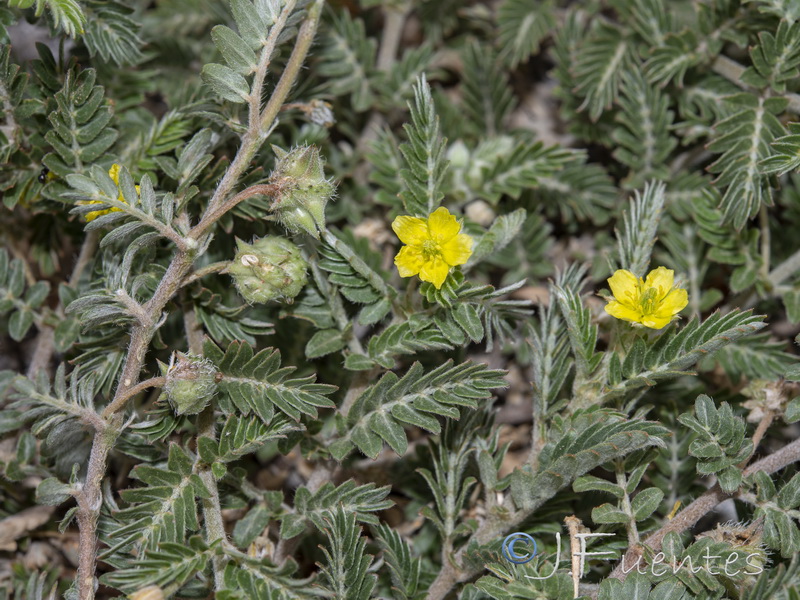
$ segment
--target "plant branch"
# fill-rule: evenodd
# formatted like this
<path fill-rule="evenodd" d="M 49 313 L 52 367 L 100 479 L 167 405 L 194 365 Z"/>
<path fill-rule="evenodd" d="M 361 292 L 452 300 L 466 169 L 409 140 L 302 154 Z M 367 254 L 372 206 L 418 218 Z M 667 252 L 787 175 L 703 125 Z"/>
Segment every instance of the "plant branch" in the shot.
<path fill-rule="evenodd" d="M 754 453 L 757 449 L 766 432 L 772 423 L 776 415 L 774 411 L 770 409 L 767 409 L 764 414 L 757 427 L 752 438 L 753 450 Z M 746 462 L 742 463 L 739 468 L 746 468 Z"/>
<path fill-rule="evenodd" d="M 221 218 L 226 213 L 242 202 L 254 196 L 259 195 L 274 196 L 280 189 L 279 184 L 259 184 L 247 188 L 222 203 L 216 203 L 213 208 L 210 206 L 199 223 L 189 232 L 189 237 L 196 240 L 203 236 L 209 228 Z"/>
<path fill-rule="evenodd" d="M 404 2 L 399 6 L 388 6 L 384 8 L 384 21 L 377 61 L 376 65 L 379 71 L 388 72 L 395 62 L 407 16 L 411 8 L 410 3 Z M 372 142 L 376 139 L 381 127 L 385 121 L 384 115 L 375 108 L 370 114 L 366 124 L 363 129 L 356 144 L 356 153 L 362 155 L 366 152 Z M 358 184 L 365 184 L 368 172 L 365 165 L 361 165 L 354 174 L 354 178 Z"/>
<path fill-rule="evenodd" d="M 229 261 L 218 261 L 220 262 L 213 263 L 196 270 L 187 276 L 182 283 L 180 287 L 185 287 L 199 280 L 208 275 L 221 272 L 230 264 Z"/>
<path fill-rule="evenodd" d="M 160 388 L 164 386 L 166 381 L 164 377 L 154 377 L 141 382 L 127 390 L 123 395 L 116 399 L 105 408 L 102 414 L 102 418 L 108 418 L 117 412 L 126 404 L 128 400 L 140 393 L 150 388 Z"/>
<path fill-rule="evenodd" d="M 269 131 L 292 87 L 314 39 L 322 8 L 325 0 L 314 0 L 313 4 L 309 7 L 306 19 L 299 30 L 296 43 L 283 73 L 276 86 L 270 99 L 261 115 L 261 131 Z"/>
<path fill-rule="evenodd" d="M 185 333 L 186 333 L 188 349 L 191 354 L 198 356 L 202 355 L 203 349 L 203 339 L 204 335 L 202 326 L 198 323 L 194 307 L 184 298 L 183 316 Z"/>
<path fill-rule="evenodd" d="M 646 538 L 644 544 L 655 551 L 659 551 L 664 538 L 670 532 L 680 533 L 694 526 L 702 517 L 715 508 L 718 504 L 734 495 L 724 492 L 717 484 L 695 500 L 657 531 Z M 759 471 L 771 474 L 795 462 L 800 461 L 800 439 L 797 439 L 774 453 L 767 456 L 747 467 L 743 473 L 744 477 L 749 477 Z M 642 546 L 629 548 L 624 557 L 609 576 L 622 580 L 626 579 L 627 573 L 623 573 L 623 565 L 633 565 L 643 552 Z"/>
<path fill-rule="evenodd" d="M 206 541 L 210 544 L 221 538 L 224 542 L 227 538 L 221 512 L 221 508 L 217 483 L 209 465 L 204 465 L 199 471 L 199 476 L 209 493 L 209 497 L 202 500 L 202 507 L 206 531 Z M 197 421 L 198 431 L 198 440 L 204 437 L 212 440 L 216 440 L 214 408 L 215 404 L 213 400 L 200 414 Z M 214 554 L 212 561 L 216 591 L 220 591 L 224 584 L 223 579 L 226 557 Z"/>
<path fill-rule="evenodd" d="M 770 221 L 768 211 L 766 205 L 762 204 L 759 211 L 759 220 L 761 236 L 761 250 L 762 264 L 760 268 L 763 279 L 767 279 L 769 275 L 771 256 L 771 242 Z"/>
<path fill-rule="evenodd" d="M 78 593 L 81 600 L 93 600 L 96 551 L 96 526 L 102 499 L 100 488 L 105 472 L 107 458 L 122 422 L 119 413 L 131 396 L 130 390 L 136 386 L 150 342 L 157 326 L 140 324 L 132 327 L 128 352 L 112 402 L 103 414 L 111 426 L 104 432 L 95 435 L 87 469 L 87 476 L 78 500 L 78 519 L 80 530 L 80 545 L 78 575 Z M 250 123 L 241 146 L 212 197 L 200 223 L 193 231 L 195 240 L 209 229 L 224 213 L 235 205 L 230 202 L 224 204 L 225 210 L 218 210 L 263 142 L 262 132 L 269 130 L 304 61 L 314 36 L 324 0 L 315 0 L 300 30 L 296 44 L 282 76 L 261 118 L 260 124 Z M 152 324 L 157 323 L 162 312 L 181 286 L 197 256 L 194 248 L 179 248 L 151 298 L 143 307 Z"/>
<path fill-rule="evenodd" d="M 296 0 L 288 0 L 272 28 L 262 49 L 260 58 L 254 78 L 249 101 L 249 114 L 248 125 L 251 129 L 255 123 L 259 129 L 259 133 L 263 134 L 263 130 L 260 130 L 260 117 L 263 85 L 271 59 L 275 49 L 279 35 L 283 30 L 287 20 L 295 8 Z"/>

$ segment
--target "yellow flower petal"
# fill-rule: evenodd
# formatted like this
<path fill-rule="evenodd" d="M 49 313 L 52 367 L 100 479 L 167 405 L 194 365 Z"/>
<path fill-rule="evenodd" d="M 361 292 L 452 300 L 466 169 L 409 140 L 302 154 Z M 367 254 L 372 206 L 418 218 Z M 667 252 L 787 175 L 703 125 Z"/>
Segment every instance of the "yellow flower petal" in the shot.
<path fill-rule="evenodd" d="M 113 207 L 109 207 L 111 208 L 101 209 L 96 211 L 92 211 L 84 215 L 85 221 L 90 222 L 99 217 L 110 213 L 111 212 L 119 212 L 120 209 Z M 78 201 L 77 204 L 81 205 L 104 204 L 100 201 Z"/>
<path fill-rule="evenodd" d="M 455 217 L 444 207 L 440 207 L 429 216 L 428 221 L 428 227 L 431 238 L 440 243 L 445 243 L 458 235 L 461 229 L 461 225 Z"/>
<path fill-rule="evenodd" d="M 430 282 L 439 290 L 447 277 L 451 267 L 438 256 L 426 261 L 423 264 L 419 274 L 421 280 Z"/>
<path fill-rule="evenodd" d="M 406 216 L 399 216 L 392 222 L 392 228 L 400 240 L 405 244 L 412 246 L 421 246 L 428 238 L 429 234 L 427 225 L 425 220 L 416 217 Z"/>
<path fill-rule="evenodd" d="M 119 184 L 119 180 L 120 164 L 114 163 L 109 170 L 108 174 L 117 186 Z"/>
<path fill-rule="evenodd" d="M 641 313 L 615 300 L 607 303 L 604 310 L 610 315 L 616 318 L 633 322 L 639 322 L 642 317 Z"/>
<path fill-rule="evenodd" d="M 614 296 L 617 301 L 625 304 L 630 307 L 636 306 L 639 300 L 641 280 L 628 270 L 617 270 L 607 281 Z"/>
<path fill-rule="evenodd" d="M 468 260 L 472 253 L 473 239 L 469 235 L 461 233 L 457 235 L 452 239 L 441 246 L 441 254 L 445 262 L 451 266 L 455 266 L 465 264 Z"/>
<path fill-rule="evenodd" d="M 660 317 L 671 317 L 677 314 L 687 306 L 688 302 L 688 294 L 686 290 L 678 288 L 680 289 L 673 289 L 664 297 L 654 315 Z"/>
<path fill-rule="evenodd" d="M 664 327 L 669 324 L 672 319 L 671 317 L 661 317 L 654 315 L 650 315 L 642 317 L 641 324 L 649 328 L 656 329 L 660 329 Z"/>
<path fill-rule="evenodd" d="M 658 291 L 657 298 L 662 299 L 672 290 L 674 282 L 674 271 L 666 268 L 663 266 L 653 270 L 648 274 L 644 284 L 646 288 L 656 288 Z"/>
<path fill-rule="evenodd" d="M 401 277 L 410 277 L 418 274 L 420 271 L 424 262 L 422 253 L 416 248 L 409 246 L 404 246 L 398 253 L 395 258 L 394 262 Z"/>

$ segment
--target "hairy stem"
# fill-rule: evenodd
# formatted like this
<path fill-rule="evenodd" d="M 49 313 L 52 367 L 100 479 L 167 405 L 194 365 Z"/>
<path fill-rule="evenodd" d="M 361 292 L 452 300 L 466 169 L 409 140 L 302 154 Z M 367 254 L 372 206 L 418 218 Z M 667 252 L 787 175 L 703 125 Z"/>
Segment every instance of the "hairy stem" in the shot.
<path fill-rule="evenodd" d="M 202 507 L 206 532 L 206 541 L 210 544 L 220 539 L 225 540 L 227 539 L 223 521 L 217 483 L 210 466 L 204 465 L 199 472 L 199 476 L 210 495 L 202 500 Z M 214 409 L 213 400 L 201 413 L 198 418 L 198 440 L 203 437 L 216 440 Z M 225 564 L 225 557 L 221 555 L 215 555 L 212 559 L 215 583 L 215 589 L 218 591 L 222 589 Z"/>
<path fill-rule="evenodd" d="M 296 0 L 288 0 L 271 30 L 261 51 L 260 59 L 255 74 L 250 96 L 249 107 L 249 117 L 248 124 L 250 128 L 257 125 L 260 129 L 260 116 L 263 85 L 270 62 L 276 46 L 279 35 L 284 28 L 288 18 L 294 10 L 296 4 Z M 263 135 L 263 130 L 258 129 L 258 133 Z"/>
<path fill-rule="evenodd" d="M 314 0 L 313 4 L 309 7 L 306 19 L 298 32 L 297 41 L 284 71 L 267 105 L 261 115 L 261 131 L 269 131 L 293 85 L 313 41 L 323 6 L 325 0 Z"/>
<path fill-rule="evenodd" d="M 771 256 L 771 239 L 769 217 L 768 211 L 766 205 L 762 204 L 759 211 L 759 220 L 761 236 L 761 250 L 762 264 L 760 268 L 762 279 L 768 279 L 769 275 Z"/>
<path fill-rule="evenodd" d="M 80 531 L 80 545 L 78 575 L 78 588 L 80 600 L 93 600 L 96 551 L 96 526 L 102 500 L 100 488 L 105 471 L 108 455 L 121 425 L 120 414 L 138 381 L 149 345 L 156 330 L 163 310 L 180 288 L 196 257 L 195 245 L 187 244 L 187 250 L 179 248 L 158 285 L 153 296 L 143 307 L 148 321 L 132 327 L 129 347 L 118 385 L 111 403 L 113 410 L 104 411 L 104 416 L 111 426 L 95 434 L 89 461 L 86 481 L 78 498 L 78 519 Z M 315 34 L 324 0 L 315 0 L 300 30 L 295 47 L 278 84 L 258 123 L 250 123 L 239 150 L 211 199 L 205 214 L 188 239 L 196 240 L 235 204 L 225 201 L 264 140 L 263 132 L 269 130 L 304 61 Z M 218 538 L 225 535 L 213 517 L 208 521 L 210 529 L 215 528 Z M 220 212 L 219 205 L 227 207 Z"/>
<path fill-rule="evenodd" d="M 263 195 L 272 196 L 279 190 L 280 186 L 273 184 L 261 184 L 249 187 L 235 195 L 223 203 L 215 203 L 213 207 L 211 205 L 201 220 L 191 231 L 189 235 L 195 239 L 199 239 L 222 216 L 246 199 L 258 195 Z"/>
<path fill-rule="evenodd" d="M 407 16 L 411 8 L 410 4 L 405 2 L 399 6 L 385 6 L 384 11 L 384 21 L 376 67 L 381 71 L 388 73 L 395 62 Z M 370 115 L 360 135 L 356 145 L 356 152 L 362 155 L 366 152 L 369 146 L 376 138 L 385 121 L 384 115 L 377 110 L 373 110 Z M 357 168 L 353 178 L 361 185 L 366 183 L 368 172 L 366 163 Z"/>
<path fill-rule="evenodd" d="M 208 275 L 218 273 L 224 270 L 229 265 L 229 261 L 222 261 L 213 263 L 194 271 L 185 278 L 180 287 L 185 287 L 199 280 Z"/>
<path fill-rule="evenodd" d="M 121 396 L 108 405 L 107 405 L 102 414 L 103 418 L 108 418 L 122 408 L 130 399 L 146 389 L 157 387 L 163 387 L 165 383 L 165 377 L 154 377 L 141 382 L 130 388 Z"/>
<path fill-rule="evenodd" d="M 623 510 L 628 517 L 629 521 L 626 527 L 628 532 L 628 542 L 631 547 L 640 543 L 640 536 L 635 515 L 633 511 L 632 506 L 627 488 L 628 483 L 623 464 L 618 464 L 616 476 L 617 483 L 623 491 L 622 504 Z"/>
<path fill-rule="evenodd" d="M 78 591 L 80 600 L 93 600 L 95 590 L 95 579 L 94 575 L 97 547 L 96 527 L 102 502 L 101 486 L 108 456 L 119 432 L 121 418 L 117 414 L 107 421 L 108 426 L 102 430 L 95 433 L 88 466 L 87 475 L 77 499 L 78 508 L 77 517 L 79 528 L 79 552 Z"/>
<path fill-rule="evenodd" d="M 755 453 L 766 432 L 772 423 L 776 415 L 773 410 L 767 409 L 759 422 L 752 439 L 753 451 Z M 745 468 L 749 459 L 740 464 L 739 468 Z"/>

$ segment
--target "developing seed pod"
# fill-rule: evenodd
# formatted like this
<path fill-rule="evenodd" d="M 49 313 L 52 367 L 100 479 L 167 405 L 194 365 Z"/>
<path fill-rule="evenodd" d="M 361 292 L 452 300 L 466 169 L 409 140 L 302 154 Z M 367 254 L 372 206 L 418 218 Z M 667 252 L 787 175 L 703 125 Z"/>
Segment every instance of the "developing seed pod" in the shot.
<path fill-rule="evenodd" d="M 170 404 L 177 415 L 194 415 L 202 411 L 216 394 L 218 389 L 217 378 L 217 368 L 209 361 L 201 357 L 176 352 L 173 356 L 171 363 L 166 369 L 164 390 Z"/>
<path fill-rule="evenodd" d="M 318 239 L 320 230 L 325 228 L 325 209 L 327 202 L 334 194 L 334 185 L 324 176 L 323 163 L 317 148 L 313 146 L 302 146 L 287 152 L 273 145 L 273 150 L 278 158 L 278 162 L 269 182 L 278 188 L 273 208 L 278 220 L 290 231 L 296 233 L 305 232 Z"/>
<path fill-rule="evenodd" d="M 290 301 L 298 295 L 307 281 L 307 264 L 297 246 L 287 239 L 275 236 L 267 236 L 249 244 L 237 239 L 238 252 L 226 270 L 233 278 L 238 291 L 248 303 L 263 303 L 280 299 Z"/>

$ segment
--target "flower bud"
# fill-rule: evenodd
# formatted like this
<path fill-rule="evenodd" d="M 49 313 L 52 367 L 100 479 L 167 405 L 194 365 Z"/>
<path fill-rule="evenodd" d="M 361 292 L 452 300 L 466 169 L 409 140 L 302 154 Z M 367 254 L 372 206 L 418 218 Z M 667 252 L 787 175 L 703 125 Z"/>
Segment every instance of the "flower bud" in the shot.
<path fill-rule="evenodd" d="M 164 391 L 170 404 L 177 415 L 192 415 L 201 412 L 216 394 L 218 387 L 216 367 L 209 361 L 201 357 L 176 352 L 170 365 L 166 370 Z"/>
<path fill-rule="evenodd" d="M 264 303 L 282 298 L 290 300 L 297 296 L 307 282 L 307 264 L 297 246 L 287 239 L 275 236 L 268 236 L 257 240 L 251 245 L 237 239 L 238 252 L 226 270 L 232 275 L 236 286 L 242 297 L 250 303 Z"/>
<path fill-rule="evenodd" d="M 164 600 L 165 596 L 163 591 L 159 586 L 151 585 L 140 589 L 128 596 L 128 600 Z"/>
<path fill-rule="evenodd" d="M 273 146 L 278 162 L 270 178 L 270 182 L 279 188 L 273 209 L 279 221 L 289 230 L 296 233 L 303 231 L 317 238 L 320 230 L 325 228 L 325 208 L 328 200 L 333 196 L 334 186 L 324 175 L 322 159 L 316 146 L 300 146 L 288 152 Z"/>

